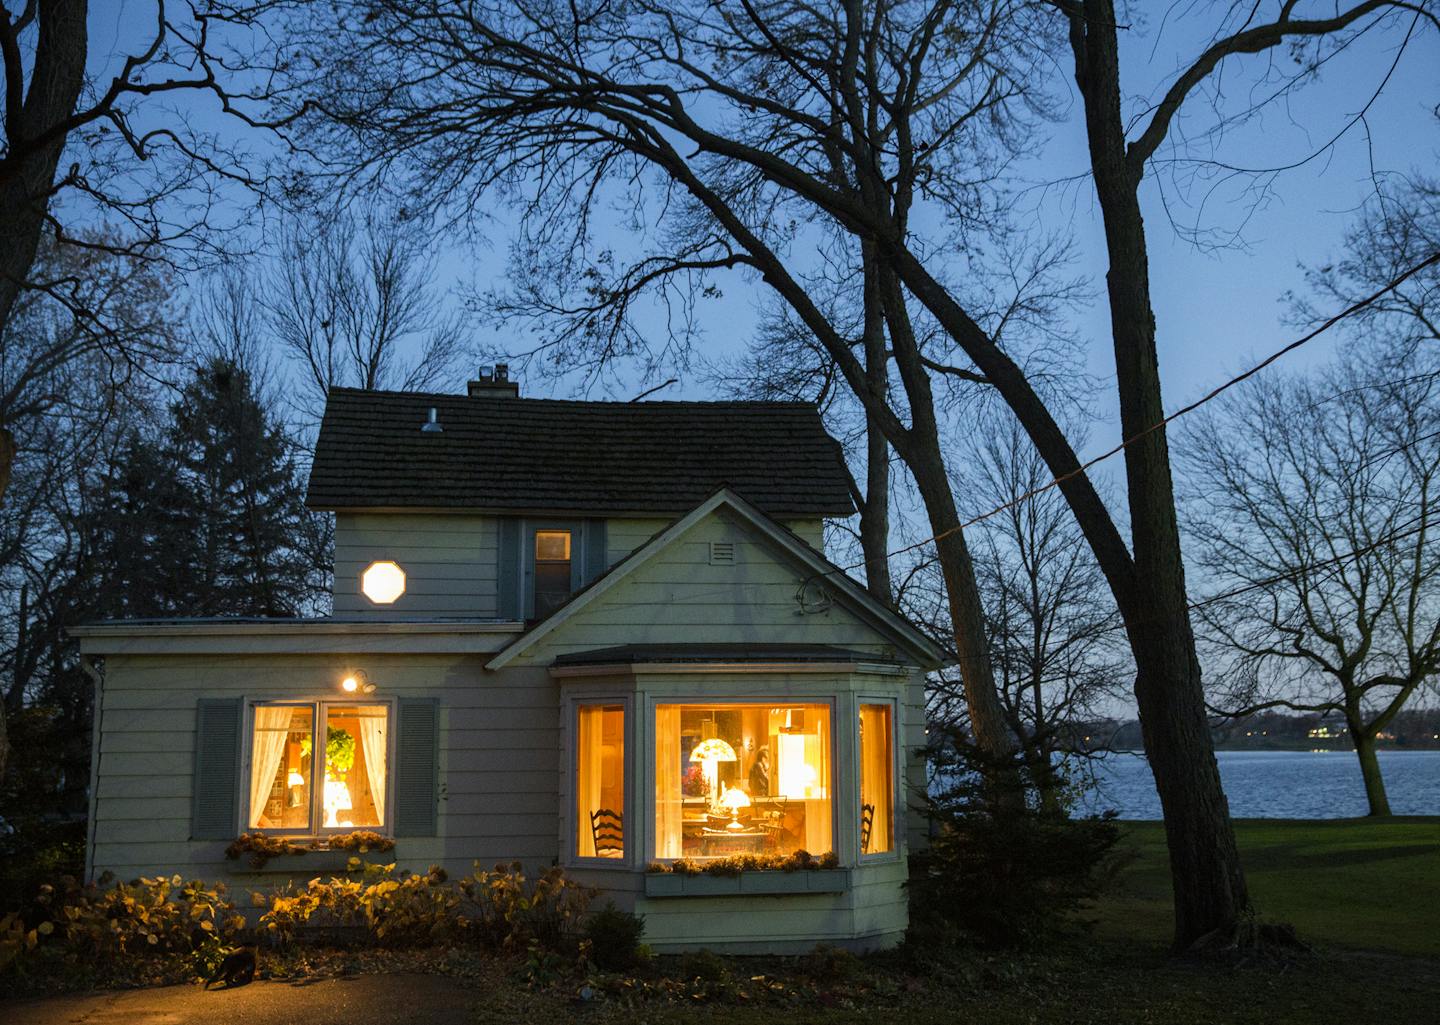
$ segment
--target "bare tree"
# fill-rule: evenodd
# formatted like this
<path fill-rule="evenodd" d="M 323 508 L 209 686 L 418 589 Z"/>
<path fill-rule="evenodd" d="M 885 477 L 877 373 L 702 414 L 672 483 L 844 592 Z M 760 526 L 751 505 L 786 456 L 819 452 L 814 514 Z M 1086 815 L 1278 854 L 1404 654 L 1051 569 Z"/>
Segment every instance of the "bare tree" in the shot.
<path fill-rule="evenodd" d="M 311 214 L 292 221 L 286 230 L 279 259 L 268 278 L 261 301 L 277 346 L 301 369 L 303 413 L 317 423 L 328 392 L 333 387 L 414 390 L 444 389 L 454 381 L 469 341 L 460 315 L 444 313 L 426 231 L 421 223 L 371 214 L 362 216 L 342 210 Z"/>
<path fill-rule="evenodd" d="M 217 230 L 228 227 L 219 214 L 224 184 L 250 188 L 267 183 L 246 169 L 245 153 L 192 126 L 167 101 L 185 99 L 214 106 L 236 124 L 257 126 L 263 123 L 255 113 L 265 101 L 268 60 L 259 18 L 268 3 L 222 5 L 152 0 L 148 24 L 132 51 L 106 54 L 92 49 L 88 0 L 4 0 L 0 5 L 0 56 L 5 82 L 3 133 L 0 137 L 0 332 L 5 330 L 24 292 L 41 291 L 89 319 L 88 333 L 102 338 L 110 326 L 95 310 L 86 310 L 84 278 L 34 272 L 44 238 L 54 245 L 99 248 L 146 261 L 214 251 Z M 14 449 L 14 423 L 0 419 L 0 496 L 2 500 Z M 127 16 L 127 25 L 145 24 Z"/>
<path fill-rule="evenodd" d="M 976 561 L 990 625 L 990 637 L 1007 718 L 1018 739 L 1026 769 L 1043 809 L 1057 811 L 1063 807 L 1067 763 L 1090 754 L 1077 735 L 1077 728 L 1099 716 L 1101 703 L 1123 694 L 1125 674 L 1134 671 L 1125 658 L 1119 618 L 1104 586 L 1103 578 L 1062 497 L 1052 490 L 1039 491 L 1050 480 L 1048 471 L 1013 420 L 994 429 L 976 451 L 974 500 L 986 507 L 1005 506 L 1005 511 L 981 524 Z"/>
<path fill-rule="evenodd" d="M 1299 0 L 1224 5 L 1213 40 L 1165 85 L 1161 98 L 1128 120 L 1123 110 L 1118 17 L 1113 0 L 1052 0 L 1068 24 L 1074 73 L 1084 108 L 1092 177 L 1105 228 L 1108 262 L 1107 280 L 1125 462 L 1134 561 L 1129 594 L 1120 601 L 1137 667 L 1135 690 L 1146 750 L 1163 807 L 1175 890 L 1177 947 L 1236 942 L 1241 915 L 1249 901 L 1205 715 L 1202 678 L 1189 611 L 1166 432 L 1140 186 L 1147 168 L 1172 132 L 1178 113 L 1196 94 L 1213 87 L 1218 133 L 1229 122 L 1218 82 L 1218 71 L 1240 57 L 1290 45 L 1296 54 L 1298 69 L 1269 93 L 1283 98 L 1320 68 L 1317 46 L 1343 47 L 1351 32 L 1392 19 L 1434 20 L 1425 3 L 1403 4 L 1375 0 L 1330 8 L 1314 20 L 1295 16 Z M 1268 5 L 1276 9 L 1273 22 L 1261 17 Z"/>
<path fill-rule="evenodd" d="M 1232 658 L 1217 704 L 1236 716 L 1275 707 L 1343 715 L 1359 762 L 1371 816 L 1391 813 L 1376 752 L 1376 738 L 1440 668 L 1440 548 L 1433 508 L 1440 497 L 1440 363 L 1432 349 L 1417 352 L 1402 339 L 1357 345 L 1333 365 L 1309 377 L 1276 378 L 1250 384 L 1201 421 L 1187 440 L 1184 461 L 1195 481 L 1196 496 L 1188 504 L 1200 561 L 1218 594 L 1202 604 L 1203 622 Z"/>
<path fill-rule="evenodd" d="M 1304 327 L 1319 324 L 1337 308 L 1347 307 L 1380 291 L 1428 258 L 1440 253 L 1440 180 L 1416 174 L 1387 181 L 1367 203 L 1344 239 L 1344 254 L 1339 260 L 1307 268 L 1308 294 L 1290 296 L 1294 321 Z M 1433 264 L 1408 278 L 1401 286 L 1387 290 L 1351 318 L 1351 337 L 1378 336 L 1387 339 L 1391 348 L 1418 350 L 1440 344 L 1440 264 Z"/>

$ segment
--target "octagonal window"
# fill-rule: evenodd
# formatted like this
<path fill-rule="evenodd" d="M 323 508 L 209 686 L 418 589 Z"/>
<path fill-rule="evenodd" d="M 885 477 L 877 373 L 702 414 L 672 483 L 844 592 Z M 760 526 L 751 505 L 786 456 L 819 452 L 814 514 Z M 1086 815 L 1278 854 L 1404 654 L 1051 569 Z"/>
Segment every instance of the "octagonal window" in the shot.
<path fill-rule="evenodd" d="M 362 574 L 362 591 L 371 602 L 378 604 L 391 604 L 404 594 L 406 585 L 406 574 L 398 564 L 392 561 L 378 561 L 372 563 Z"/>

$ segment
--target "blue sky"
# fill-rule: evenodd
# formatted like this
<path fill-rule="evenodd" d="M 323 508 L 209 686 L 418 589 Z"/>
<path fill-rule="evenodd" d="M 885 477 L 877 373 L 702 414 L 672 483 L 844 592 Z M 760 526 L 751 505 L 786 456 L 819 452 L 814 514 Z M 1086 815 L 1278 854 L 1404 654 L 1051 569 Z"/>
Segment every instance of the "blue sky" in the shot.
<path fill-rule="evenodd" d="M 1284 323 L 1283 293 L 1303 287 L 1302 264 L 1323 262 L 1336 255 L 1353 211 L 1373 189 L 1372 174 L 1404 173 L 1435 166 L 1440 144 L 1440 38 L 1420 31 L 1376 101 L 1371 96 L 1390 68 L 1401 33 L 1393 31 L 1368 38 L 1327 64 L 1323 76 L 1268 113 L 1228 134 L 1217 154 L 1229 163 L 1257 167 L 1290 163 L 1322 147 L 1368 105 L 1365 117 L 1319 157 L 1280 176 L 1263 204 L 1249 204 L 1235 187 L 1183 189 L 1162 169 L 1148 173 L 1143 193 L 1167 408 L 1176 408 L 1295 336 L 1296 329 Z M 1155 97 L 1179 66 L 1201 50 L 1214 28 L 1217 5 L 1195 4 L 1135 4 L 1121 40 L 1126 113 L 1143 109 L 1142 99 Z M 1077 268 L 1102 296 L 1105 261 L 1100 223 L 1089 184 L 1084 181 L 1025 193 L 1028 214 L 1040 229 L 1072 231 L 1079 248 Z M 478 211 L 496 217 L 481 234 L 483 240 L 436 237 L 440 269 L 454 302 L 502 274 L 507 243 L 504 211 Z M 1021 167 L 1024 177 L 1035 187 L 1081 175 L 1087 165 L 1083 124 L 1068 76 L 1057 72 L 1072 100 L 1036 159 Z M 1109 393 L 1112 372 L 1107 313 L 1102 300 L 1073 314 L 1091 372 L 1102 381 L 1099 422 L 1091 432 L 1091 448 L 1109 447 L 1119 437 Z M 708 357 L 739 351 L 748 341 L 764 291 L 761 284 L 730 280 L 724 300 L 709 307 L 705 348 Z M 93 67 L 100 73 L 118 44 L 133 44 L 151 24 L 153 7 L 145 0 L 121 0 L 92 7 Z M 1227 61 L 1225 109 L 1236 110 L 1270 55 Z M 1196 246 L 1173 229 L 1170 214 L 1222 233 L 1239 229 L 1234 242 L 1218 249 Z M 1210 126 L 1214 116 L 1202 97 L 1189 104 L 1175 129 L 1193 134 Z M 1286 359 L 1285 366 L 1298 367 L 1325 356 L 1343 336 L 1337 333 Z M 692 374 L 656 397 L 705 397 L 709 385 Z M 226 134 L 237 129 L 200 103 L 187 112 Z M 564 393 L 563 387 L 531 380 L 525 393 Z M 477 322 L 476 341 L 494 342 L 492 329 Z M 644 385 L 624 383 L 615 397 L 628 397 Z"/>

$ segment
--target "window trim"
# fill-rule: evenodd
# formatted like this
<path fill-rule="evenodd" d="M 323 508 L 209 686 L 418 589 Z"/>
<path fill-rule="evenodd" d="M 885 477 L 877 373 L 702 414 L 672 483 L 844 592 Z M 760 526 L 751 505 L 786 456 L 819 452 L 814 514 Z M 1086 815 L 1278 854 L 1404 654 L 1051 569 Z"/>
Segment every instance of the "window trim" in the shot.
<path fill-rule="evenodd" d="M 644 788 L 645 835 L 644 840 L 647 862 L 671 863 L 678 859 L 665 858 L 653 853 L 658 836 L 655 826 L 656 817 L 655 768 L 656 719 L 659 705 L 743 705 L 782 706 L 823 705 L 828 708 L 830 720 L 829 754 L 831 769 L 830 791 L 831 819 L 831 851 L 845 863 L 841 847 L 841 820 L 844 813 L 838 799 L 840 790 L 847 788 L 840 753 L 840 731 L 834 727 L 839 720 L 841 701 L 837 693 L 815 694 L 782 694 L 772 692 L 762 695 L 728 695 L 724 693 L 647 695 L 644 738 L 644 751 L 639 753 L 645 759 L 640 781 Z M 858 794 L 858 776 L 853 786 Z M 810 852 L 817 855 L 825 852 Z"/>
<path fill-rule="evenodd" d="M 566 735 L 565 776 L 562 789 L 561 846 L 563 864 L 576 867 L 632 870 L 638 862 L 636 838 L 647 834 L 642 821 L 638 830 L 625 825 L 625 849 L 620 859 L 579 855 L 578 831 L 580 827 L 578 807 L 579 737 L 579 709 L 583 706 L 620 706 L 624 711 L 623 731 L 625 754 L 622 763 L 625 809 L 636 808 L 636 772 L 634 766 L 636 732 L 633 695 L 621 692 L 597 692 L 567 696 L 565 713 Z M 627 823 L 631 818 L 631 811 L 625 813 Z"/>
<path fill-rule="evenodd" d="M 584 569 L 586 561 L 584 520 L 546 519 L 523 519 L 520 523 L 520 545 L 521 549 L 520 572 L 520 608 L 522 619 L 528 622 L 538 619 L 535 608 L 535 534 L 545 531 L 568 531 L 570 535 L 570 595 L 577 593 L 583 585 Z"/>
<path fill-rule="evenodd" d="M 242 740 L 241 770 L 239 779 L 240 833 L 263 829 L 266 834 L 291 839 L 321 839 L 366 829 L 388 837 L 394 836 L 395 806 L 395 771 L 397 704 L 396 699 L 368 696 L 364 698 L 246 698 Z M 311 785 L 310 824 L 302 829 L 281 829 L 250 826 L 250 786 L 253 758 L 255 710 L 261 707 L 283 706 L 312 708 L 314 715 L 312 722 L 312 751 L 317 747 L 319 725 L 326 719 L 330 708 L 383 706 L 387 709 L 385 802 L 386 812 L 385 821 L 376 826 L 344 826 L 327 828 L 323 824 L 323 787 Z"/>
<path fill-rule="evenodd" d="M 903 785 L 900 766 L 900 735 L 899 702 L 895 696 L 854 694 L 855 711 L 854 744 L 855 756 L 854 773 L 856 865 L 880 864 L 889 861 L 898 861 L 901 857 L 901 843 L 899 823 Z M 892 847 L 887 851 L 866 854 L 860 848 L 860 807 L 862 803 L 862 783 L 863 761 L 859 725 L 859 713 L 865 705 L 888 705 L 890 709 L 891 797 L 892 802 L 890 827 Z"/>

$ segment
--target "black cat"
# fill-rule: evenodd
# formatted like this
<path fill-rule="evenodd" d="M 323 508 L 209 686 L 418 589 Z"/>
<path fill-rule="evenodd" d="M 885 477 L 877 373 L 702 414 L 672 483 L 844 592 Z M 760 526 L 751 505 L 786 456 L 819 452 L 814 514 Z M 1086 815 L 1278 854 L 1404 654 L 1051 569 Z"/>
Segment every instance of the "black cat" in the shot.
<path fill-rule="evenodd" d="M 258 948 L 253 945 L 238 948 L 226 956 L 205 983 L 204 988 L 208 990 L 212 984 L 223 983 L 226 988 L 245 985 L 253 981 L 256 972 L 258 959 Z"/>

